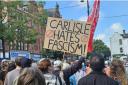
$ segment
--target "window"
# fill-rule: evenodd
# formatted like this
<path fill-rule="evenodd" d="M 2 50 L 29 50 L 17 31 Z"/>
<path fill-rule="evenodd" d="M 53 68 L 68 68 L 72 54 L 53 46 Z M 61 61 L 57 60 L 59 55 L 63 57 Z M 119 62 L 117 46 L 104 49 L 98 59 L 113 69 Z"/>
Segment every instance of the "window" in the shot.
<path fill-rule="evenodd" d="M 121 54 L 123 52 L 123 48 L 121 46 L 120 50 Z"/>
<path fill-rule="evenodd" d="M 122 39 L 119 39 L 119 44 L 122 45 Z"/>

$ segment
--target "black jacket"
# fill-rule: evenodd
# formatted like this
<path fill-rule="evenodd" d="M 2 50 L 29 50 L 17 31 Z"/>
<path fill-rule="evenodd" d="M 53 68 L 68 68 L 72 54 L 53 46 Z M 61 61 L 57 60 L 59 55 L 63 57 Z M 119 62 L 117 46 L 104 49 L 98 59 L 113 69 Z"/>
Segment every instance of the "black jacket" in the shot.
<path fill-rule="evenodd" d="M 101 72 L 93 72 L 88 75 L 84 77 L 79 80 L 78 85 L 119 85 L 118 82 L 117 82 L 114 80 L 108 77 L 108 76 Z"/>
<path fill-rule="evenodd" d="M 72 65 L 71 66 L 70 68 L 63 70 L 63 74 L 66 85 L 70 85 L 69 78 L 69 77 L 75 73 L 81 68 L 82 64 L 82 62 L 85 62 L 84 58 L 85 59 L 84 57 L 81 57 L 79 61 L 76 63 Z"/>

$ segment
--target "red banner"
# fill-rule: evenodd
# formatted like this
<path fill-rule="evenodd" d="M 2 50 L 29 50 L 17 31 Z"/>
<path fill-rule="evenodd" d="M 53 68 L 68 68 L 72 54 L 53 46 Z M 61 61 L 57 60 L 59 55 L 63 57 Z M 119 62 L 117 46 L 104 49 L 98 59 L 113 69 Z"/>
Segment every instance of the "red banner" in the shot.
<path fill-rule="evenodd" d="M 87 22 L 91 23 L 92 24 L 90 32 L 90 36 L 88 46 L 88 52 L 92 52 L 93 50 L 93 38 L 96 27 L 98 21 L 99 15 L 100 1 L 99 0 L 95 0 L 93 5 L 93 9 L 89 17 L 88 18 Z"/>

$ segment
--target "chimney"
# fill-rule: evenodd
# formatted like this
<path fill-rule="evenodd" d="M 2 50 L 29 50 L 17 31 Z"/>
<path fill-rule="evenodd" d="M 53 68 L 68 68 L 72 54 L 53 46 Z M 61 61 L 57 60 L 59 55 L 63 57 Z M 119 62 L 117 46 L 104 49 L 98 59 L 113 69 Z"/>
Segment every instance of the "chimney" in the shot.
<path fill-rule="evenodd" d="M 123 30 L 123 34 L 125 34 L 125 30 Z"/>

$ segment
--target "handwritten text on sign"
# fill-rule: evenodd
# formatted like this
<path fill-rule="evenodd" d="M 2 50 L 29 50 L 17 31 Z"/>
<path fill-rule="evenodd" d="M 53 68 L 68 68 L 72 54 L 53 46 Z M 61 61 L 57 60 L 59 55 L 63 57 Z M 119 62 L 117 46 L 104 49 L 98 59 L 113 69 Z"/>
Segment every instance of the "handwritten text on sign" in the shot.
<path fill-rule="evenodd" d="M 45 35 L 44 48 L 60 51 L 66 52 L 74 54 L 82 55 L 86 55 L 87 51 L 88 42 L 90 33 L 90 30 L 91 24 L 87 24 L 84 22 L 80 21 L 64 20 L 59 18 L 55 18 L 49 17 L 48 19 Z"/>

